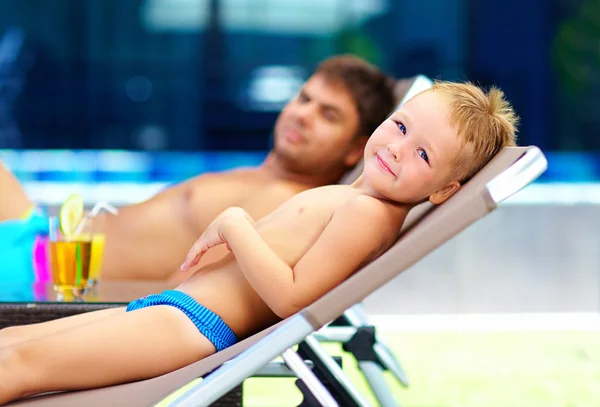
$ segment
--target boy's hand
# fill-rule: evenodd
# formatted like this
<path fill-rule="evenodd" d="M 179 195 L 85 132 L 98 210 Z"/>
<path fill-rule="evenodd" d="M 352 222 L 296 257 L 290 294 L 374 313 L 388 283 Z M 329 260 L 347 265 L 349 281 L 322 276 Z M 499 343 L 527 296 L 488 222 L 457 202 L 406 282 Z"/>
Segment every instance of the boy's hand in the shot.
<path fill-rule="evenodd" d="M 227 222 L 237 222 L 241 220 L 253 221 L 246 212 L 246 211 L 238 207 L 230 207 L 219 215 L 215 219 L 207 228 L 198 240 L 194 243 L 187 256 L 184 262 L 180 267 L 182 271 L 186 271 L 198 264 L 201 258 L 209 249 L 218 245 L 225 244 L 230 251 L 230 248 L 222 233 L 222 226 Z"/>

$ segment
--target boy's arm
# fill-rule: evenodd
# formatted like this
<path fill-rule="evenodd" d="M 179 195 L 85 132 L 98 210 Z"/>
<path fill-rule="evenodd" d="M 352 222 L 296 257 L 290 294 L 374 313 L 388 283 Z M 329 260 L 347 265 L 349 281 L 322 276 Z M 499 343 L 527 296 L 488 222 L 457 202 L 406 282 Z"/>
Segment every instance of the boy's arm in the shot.
<path fill-rule="evenodd" d="M 295 195 L 299 191 L 291 187 L 279 184 L 270 186 L 247 199 L 238 206 L 244 209 L 254 222 L 259 220 L 270 213 L 283 203 Z M 198 264 L 190 272 L 182 273 L 179 269 L 172 273 L 167 281 L 171 283 L 180 283 L 187 279 L 197 270 L 204 266 L 220 259 L 230 252 L 224 245 L 214 247 L 204 255 Z"/>
<path fill-rule="evenodd" d="M 265 243 L 251 224 L 243 221 L 225 221 L 222 227 L 223 236 L 234 254 L 243 273 L 251 285 L 275 314 L 283 318 L 293 314 L 323 295 L 343 281 L 384 245 L 391 235 L 386 229 L 390 224 L 387 208 L 377 201 L 364 197 L 357 197 L 334 213 L 333 217 L 317 241 L 292 269 Z"/>

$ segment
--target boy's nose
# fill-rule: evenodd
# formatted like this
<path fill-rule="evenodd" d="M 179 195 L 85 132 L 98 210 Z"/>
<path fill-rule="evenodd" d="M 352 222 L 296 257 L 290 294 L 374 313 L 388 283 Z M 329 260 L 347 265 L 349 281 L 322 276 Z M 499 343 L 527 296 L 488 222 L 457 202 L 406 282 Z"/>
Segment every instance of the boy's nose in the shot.
<path fill-rule="evenodd" d="M 395 161 L 399 161 L 402 159 L 404 152 L 405 146 L 404 148 L 404 143 L 396 142 L 392 142 L 394 143 L 389 143 L 387 146 L 388 150 L 391 154 L 393 157 Z"/>

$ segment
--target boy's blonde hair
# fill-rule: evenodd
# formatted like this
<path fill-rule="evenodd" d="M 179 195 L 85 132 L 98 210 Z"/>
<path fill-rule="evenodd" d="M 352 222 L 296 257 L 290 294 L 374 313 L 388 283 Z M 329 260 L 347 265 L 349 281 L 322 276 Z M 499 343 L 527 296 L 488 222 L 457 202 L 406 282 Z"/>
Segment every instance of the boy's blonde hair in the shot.
<path fill-rule="evenodd" d="M 434 83 L 430 91 L 438 92 L 448 97 L 450 101 L 450 107 L 451 123 L 457 127 L 458 136 L 463 143 L 461 153 L 457 158 L 454 165 L 453 177 L 463 183 L 467 181 L 490 161 L 503 147 L 516 145 L 516 129 L 519 119 L 511 106 L 500 89 L 493 87 L 486 93 L 479 87 L 471 83 L 456 83 L 439 81 Z"/>

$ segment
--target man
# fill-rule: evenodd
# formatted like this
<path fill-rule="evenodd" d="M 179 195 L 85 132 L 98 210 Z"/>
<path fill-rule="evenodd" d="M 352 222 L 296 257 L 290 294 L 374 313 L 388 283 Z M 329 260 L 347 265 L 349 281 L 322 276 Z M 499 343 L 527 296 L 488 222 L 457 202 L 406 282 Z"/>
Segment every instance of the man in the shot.
<path fill-rule="evenodd" d="M 106 242 L 101 279 L 143 279 L 164 280 L 173 274 L 173 281 L 182 278 L 182 273 L 175 273 L 191 246 L 218 214 L 232 206 L 242 207 L 257 221 L 293 195 L 304 190 L 337 182 L 343 174 L 360 160 L 368 137 L 391 112 L 395 104 L 394 81 L 366 62 L 354 56 L 337 56 L 324 61 L 304 85 L 299 94 L 284 107 L 276 122 L 274 130 L 274 147 L 262 164 L 255 168 L 203 174 L 163 191 L 147 201 L 121 208 L 119 216 L 103 215 Z M 32 205 L 10 174 L 0 168 L 0 188 L 10 192 L 0 199 L 0 220 L 21 217 Z M 218 258 L 224 253 L 224 249 L 204 258 L 201 265 Z"/>

